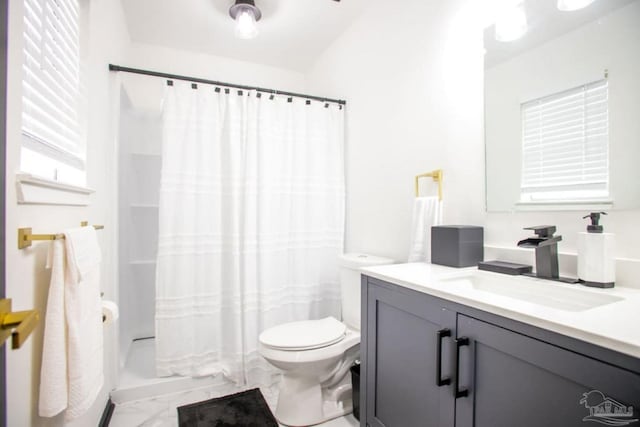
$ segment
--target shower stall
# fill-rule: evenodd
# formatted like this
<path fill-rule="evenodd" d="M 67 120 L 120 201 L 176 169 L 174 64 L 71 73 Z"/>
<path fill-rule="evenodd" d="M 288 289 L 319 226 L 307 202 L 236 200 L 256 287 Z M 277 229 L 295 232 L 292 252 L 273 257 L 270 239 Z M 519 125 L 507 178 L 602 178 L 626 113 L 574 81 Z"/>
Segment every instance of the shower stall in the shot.
<path fill-rule="evenodd" d="M 122 89 L 119 113 L 118 205 L 119 227 L 119 294 L 121 318 L 119 335 L 120 361 L 119 385 L 111 397 L 118 403 L 212 385 L 225 383 L 223 379 L 214 377 L 195 378 L 174 376 L 170 377 L 157 377 L 155 366 L 155 285 L 160 177 L 161 166 L 162 118 L 160 107 L 163 82 L 152 79 L 140 81 L 128 76 L 136 84 L 126 85 L 130 92 Z M 155 102 L 142 105 L 138 102 L 131 102 L 138 95 L 131 87 L 146 87 L 145 93 L 155 98 Z"/>
<path fill-rule="evenodd" d="M 118 116 L 118 252 L 120 376 L 111 398 L 118 403 L 202 388 L 257 385 L 270 388 L 279 380 L 279 372 L 258 354 L 258 336 L 262 330 L 285 322 L 340 316 L 340 294 L 337 259 L 343 250 L 344 226 L 344 101 L 281 92 L 262 97 L 264 89 L 243 87 L 232 91 L 223 84 L 201 80 L 162 75 L 157 79 L 135 70 L 139 75 L 123 73 Z"/>

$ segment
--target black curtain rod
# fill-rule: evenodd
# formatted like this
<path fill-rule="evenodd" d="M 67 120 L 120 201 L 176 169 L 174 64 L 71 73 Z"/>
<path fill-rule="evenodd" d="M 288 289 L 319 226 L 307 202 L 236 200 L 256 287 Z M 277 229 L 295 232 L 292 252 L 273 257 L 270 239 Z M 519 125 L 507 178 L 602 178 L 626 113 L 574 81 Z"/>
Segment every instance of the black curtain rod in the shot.
<path fill-rule="evenodd" d="M 205 79 L 194 77 L 185 76 L 153 71 L 133 68 L 120 66 L 119 65 L 109 64 L 109 70 L 114 71 L 125 72 L 146 75 L 170 79 L 187 81 L 241 89 L 269 93 L 277 95 L 283 95 L 292 97 L 296 97 L 326 102 L 336 103 L 340 105 L 346 105 L 346 101 L 315 96 L 290 92 L 243 85 L 228 83 Z"/>

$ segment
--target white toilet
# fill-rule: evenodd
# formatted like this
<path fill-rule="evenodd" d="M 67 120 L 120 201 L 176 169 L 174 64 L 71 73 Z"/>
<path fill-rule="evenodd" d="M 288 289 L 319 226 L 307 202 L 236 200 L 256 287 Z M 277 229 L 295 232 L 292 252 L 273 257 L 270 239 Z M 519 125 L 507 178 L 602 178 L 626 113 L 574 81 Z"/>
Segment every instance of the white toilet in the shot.
<path fill-rule="evenodd" d="M 272 364 L 283 371 L 275 417 L 279 423 L 289 426 L 307 426 L 317 424 L 346 414 L 352 411 L 352 388 L 349 370 L 359 355 L 360 331 L 360 298 L 361 281 L 359 268 L 394 263 L 391 259 L 362 254 L 343 254 L 340 259 L 340 275 L 342 306 L 342 323 L 331 316 L 323 319 L 287 323 L 265 330 L 259 337 L 259 347 L 261 355 Z"/>

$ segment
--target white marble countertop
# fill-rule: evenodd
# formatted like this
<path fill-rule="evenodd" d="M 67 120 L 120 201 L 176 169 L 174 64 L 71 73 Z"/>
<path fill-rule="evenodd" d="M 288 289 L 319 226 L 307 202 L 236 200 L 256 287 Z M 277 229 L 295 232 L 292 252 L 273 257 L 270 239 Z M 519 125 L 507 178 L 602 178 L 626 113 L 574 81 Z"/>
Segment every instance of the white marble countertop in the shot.
<path fill-rule="evenodd" d="M 640 290 L 622 287 L 615 287 L 611 289 L 596 289 L 574 284 L 565 284 L 541 279 L 518 276 L 518 280 L 525 280 L 540 287 L 542 293 L 549 286 L 560 287 L 570 292 L 577 291 L 589 298 L 597 298 L 603 294 L 619 298 L 620 300 L 592 308 L 572 311 L 536 304 L 522 299 L 509 297 L 467 286 L 459 286 L 455 284 L 456 277 L 468 275 L 477 270 L 476 267 L 459 269 L 424 263 L 407 263 L 363 268 L 362 273 L 368 276 L 389 282 L 427 294 L 482 310 L 591 343 L 639 358 L 640 358 Z M 503 281 L 511 276 L 496 273 L 480 272 L 485 275 L 496 275 Z"/>

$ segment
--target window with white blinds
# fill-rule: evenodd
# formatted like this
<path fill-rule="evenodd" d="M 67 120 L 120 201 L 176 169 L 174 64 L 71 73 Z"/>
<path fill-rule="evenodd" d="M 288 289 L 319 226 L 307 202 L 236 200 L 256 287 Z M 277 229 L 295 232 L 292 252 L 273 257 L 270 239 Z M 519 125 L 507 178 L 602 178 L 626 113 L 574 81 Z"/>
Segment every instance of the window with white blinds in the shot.
<path fill-rule="evenodd" d="M 608 128 L 608 81 L 604 79 L 542 98 L 527 102 L 521 105 L 522 128 L 522 165 L 521 202 L 562 202 L 607 200 L 609 195 Z"/>
<path fill-rule="evenodd" d="M 78 0 L 24 0 L 24 29 L 22 101 L 23 100 L 22 120 L 23 142 L 21 153 L 21 170 L 51 179 L 81 185 L 85 184 L 85 149 L 80 122 L 81 84 L 79 35 L 80 9 Z"/>

